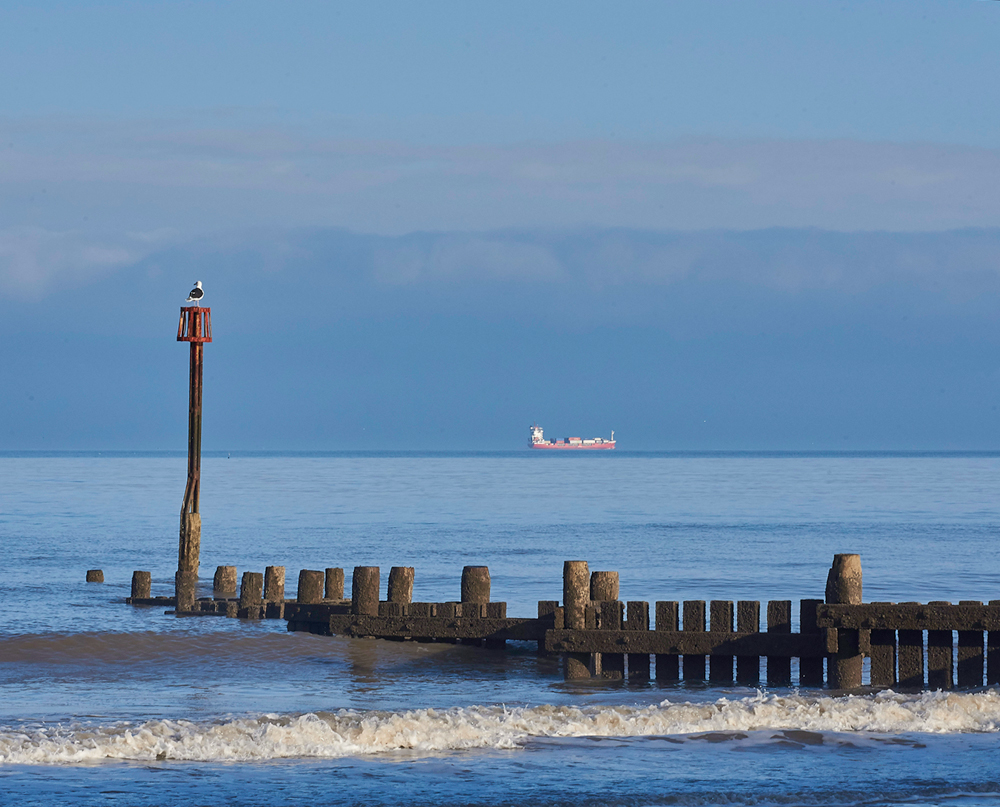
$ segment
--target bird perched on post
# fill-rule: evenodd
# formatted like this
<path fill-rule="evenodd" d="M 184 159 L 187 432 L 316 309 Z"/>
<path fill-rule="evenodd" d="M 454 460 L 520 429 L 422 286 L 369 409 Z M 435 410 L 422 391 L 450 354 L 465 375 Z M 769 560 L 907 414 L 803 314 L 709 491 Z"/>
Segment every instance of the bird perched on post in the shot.
<path fill-rule="evenodd" d="M 199 306 L 200 300 L 204 297 L 204 293 L 201 281 L 197 281 L 194 286 L 194 287 L 190 292 L 186 302 L 193 302 Z"/>

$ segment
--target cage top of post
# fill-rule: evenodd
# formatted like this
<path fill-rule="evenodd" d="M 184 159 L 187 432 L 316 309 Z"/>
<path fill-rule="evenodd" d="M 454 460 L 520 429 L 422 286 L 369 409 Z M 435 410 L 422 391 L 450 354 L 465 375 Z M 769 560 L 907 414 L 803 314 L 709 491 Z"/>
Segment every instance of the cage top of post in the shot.
<path fill-rule="evenodd" d="M 211 321 L 211 307 L 188 306 L 190 307 L 181 307 L 177 336 L 177 341 L 197 343 L 205 343 L 212 342 Z"/>

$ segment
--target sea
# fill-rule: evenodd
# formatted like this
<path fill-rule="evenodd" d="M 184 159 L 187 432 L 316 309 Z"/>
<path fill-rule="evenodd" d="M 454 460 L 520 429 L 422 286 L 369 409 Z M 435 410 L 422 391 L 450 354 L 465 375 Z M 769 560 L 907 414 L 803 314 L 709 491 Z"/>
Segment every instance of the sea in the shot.
<path fill-rule="evenodd" d="M 181 454 L 89 452 L 0 454 L 0 804 L 149 805 L 814 805 L 1000 805 L 1000 692 L 995 688 L 922 692 L 866 691 L 848 695 L 823 689 L 645 681 L 564 681 L 558 656 L 539 656 L 531 643 L 509 643 L 507 649 L 289 634 L 283 621 L 177 617 L 166 608 L 125 605 L 133 570 L 151 570 L 154 594 L 171 594 L 186 464 Z M 506 601 L 511 616 L 534 616 L 538 600 L 560 600 L 563 561 L 588 560 L 591 570 L 617 570 L 624 600 L 763 600 L 821 598 L 834 553 L 861 554 L 865 601 L 991 600 L 1000 597 L 1000 453 L 734 453 L 536 452 L 422 453 L 207 453 L 202 464 L 201 589 L 207 596 L 216 565 L 236 565 L 240 573 L 283 564 L 292 597 L 299 569 L 346 568 L 380 565 L 383 591 L 390 566 L 414 566 L 416 601 L 457 601 L 463 566 L 488 565 L 494 600 Z M 86 583 L 87 569 L 103 569 L 105 583 Z"/>

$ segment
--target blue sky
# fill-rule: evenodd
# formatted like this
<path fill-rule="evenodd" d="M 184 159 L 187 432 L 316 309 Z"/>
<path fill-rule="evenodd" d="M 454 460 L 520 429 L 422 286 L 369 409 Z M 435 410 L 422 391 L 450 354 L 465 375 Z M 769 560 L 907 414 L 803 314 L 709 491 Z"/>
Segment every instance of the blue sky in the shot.
<path fill-rule="evenodd" d="M 382 4 L 229 2 L 7 3 L 0 13 L 0 68 L 5 76 L 2 105 L 8 115 L 71 116 L 109 120 L 136 119 L 233 120 L 447 144 L 617 138 L 655 140 L 684 136 L 806 138 L 948 143 L 996 147 L 1000 124 L 993 80 L 1000 70 L 997 11 L 989 2 L 750 2 L 606 3 Z"/>
<path fill-rule="evenodd" d="M 0 332 L 15 348 L 0 354 L 4 385 L 0 448 L 168 448 L 183 445 L 183 360 L 169 340 L 178 301 L 194 279 L 205 280 L 221 336 L 216 398 L 206 398 L 206 448 L 514 448 L 533 418 L 559 433 L 617 429 L 626 446 L 662 448 L 1000 448 L 992 401 L 1000 390 L 995 343 L 1000 214 L 1000 4 L 987 2 L 742 2 L 493 4 L 167 3 L 6 3 L 0 9 Z M 279 287 L 282 307 L 308 289 L 309 304 L 292 331 L 265 342 L 255 327 Z M 256 357 L 279 354 L 285 394 L 271 389 Z M 112 340 L 93 316 L 105 304 L 122 317 Z M 123 391 L 106 402 L 99 369 L 111 366 Z M 278 404 L 291 414 L 277 430 L 271 419 Z"/>

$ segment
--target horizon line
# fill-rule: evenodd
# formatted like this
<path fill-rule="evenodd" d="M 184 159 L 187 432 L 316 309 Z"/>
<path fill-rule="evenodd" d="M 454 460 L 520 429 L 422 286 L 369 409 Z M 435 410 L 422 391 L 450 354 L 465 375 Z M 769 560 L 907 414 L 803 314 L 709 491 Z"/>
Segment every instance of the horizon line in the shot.
<path fill-rule="evenodd" d="M 1000 457 L 1000 449 L 737 449 L 615 449 L 611 451 L 549 452 L 534 451 L 526 446 L 522 448 L 479 449 L 254 449 L 207 450 L 202 452 L 204 458 L 308 457 L 369 456 L 470 456 L 493 455 L 528 456 L 653 456 L 676 457 L 799 457 Z M 0 449 L 0 459 L 80 457 L 140 457 L 185 458 L 188 451 L 181 449 Z"/>

